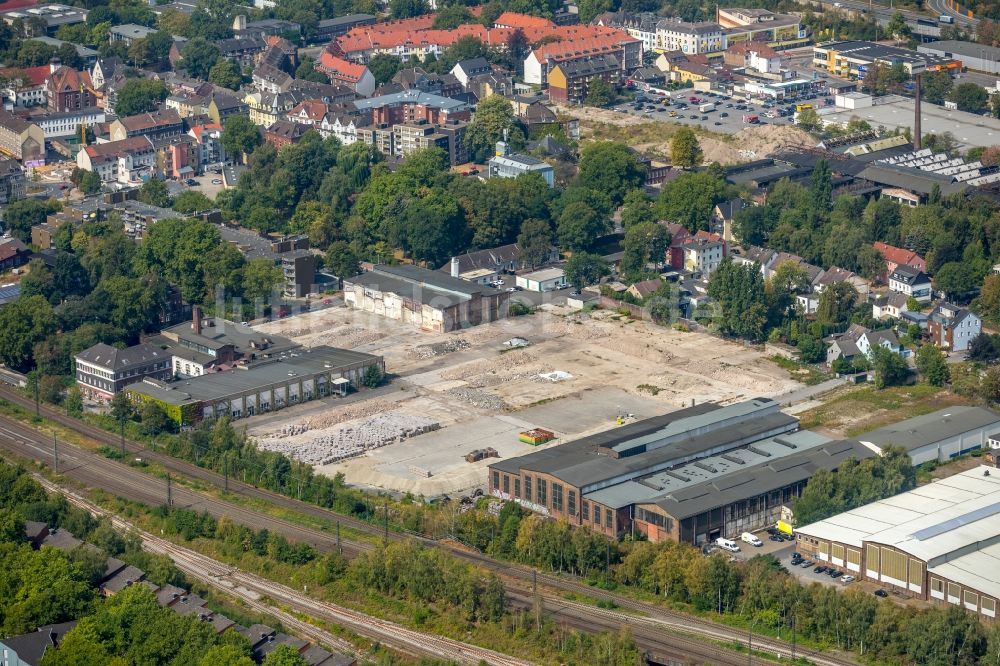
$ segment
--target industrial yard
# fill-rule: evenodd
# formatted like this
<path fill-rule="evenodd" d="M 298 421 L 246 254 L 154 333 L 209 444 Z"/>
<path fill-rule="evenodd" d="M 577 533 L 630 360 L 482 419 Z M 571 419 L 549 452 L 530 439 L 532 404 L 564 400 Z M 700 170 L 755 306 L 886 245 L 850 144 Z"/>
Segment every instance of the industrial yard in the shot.
<path fill-rule="evenodd" d="M 519 433 L 538 427 L 553 432 L 555 443 L 613 427 L 619 422 L 655 416 L 694 402 L 731 402 L 753 396 L 778 396 L 801 386 L 755 348 L 725 342 L 704 333 L 682 332 L 632 320 L 606 310 L 583 313 L 548 305 L 544 310 L 530 316 L 496 322 L 449 334 L 423 333 L 405 325 L 344 308 L 332 308 L 262 325 L 260 330 L 290 337 L 308 346 L 329 344 L 384 355 L 391 383 L 368 396 L 361 392 L 349 400 L 327 399 L 292 407 L 279 414 L 246 419 L 248 431 L 265 448 L 283 451 L 330 475 L 343 472 L 349 484 L 432 496 L 457 493 L 484 485 L 486 467 L 491 459 L 522 455 L 535 447 L 519 440 Z"/>

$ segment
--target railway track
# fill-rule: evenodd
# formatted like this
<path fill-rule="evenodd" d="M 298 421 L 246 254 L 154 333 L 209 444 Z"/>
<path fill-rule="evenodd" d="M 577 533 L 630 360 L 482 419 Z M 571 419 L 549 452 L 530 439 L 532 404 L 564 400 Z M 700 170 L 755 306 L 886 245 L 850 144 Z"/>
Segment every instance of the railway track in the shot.
<path fill-rule="evenodd" d="M 657 622 L 660 630 L 675 630 L 717 641 L 740 642 L 747 636 L 739 630 L 592 587 L 572 577 L 541 573 L 528 567 L 495 560 L 483 554 L 417 535 L 402 534 L 391 531 L 384 535 L 391 540 L 415 539 L 430 547 L 443 548 L 460 559 L 495 572 L 506 580 L 524 584 L 535 579 L 543 587 L 613 602 L 621 609 L 634 612 L 645 619 Z M 225 516 L 249 526 L 277 531 L 291 539 L 307 543 L 323 551 L 340 548 L 347 554 L 373 549 L 371 544 L 338 538 L 327 532 L 311 529 L 238 506 L 196 491 L 177 488 L 174 502 L 218 517 Z M 83 468 L 70 468 L 60 464 L 60 472 L 128 498 L 156 505 L 165 503 L 166 483 L 127 465 L 72 447 L 71 454 Z M 287 508 L 320 520 L 329 521 L 380 537 L 384 534 L 381 529 L 364 521 L 274 493 L 234 479 L 228 479 L 228 491 Z M 0 446 L 24 455 L 52 463 L 52 445 L 37 430 L 10 417 L 0 416 Z M 221 475 L 127 440 L 125 449 L 169 470 L 222 488 L 227 480 Z M 43 406 L 40 413 L 68 428 L 99 441 L 113 441 L 112 434 Z M 797 648 L 794 655 L 807 658 L 819 666 L 853 666 L 858 662 L 835 655 Z M 791 645 L 783 641 L 762 637 L 753 644 L 761 650 L 785 657 L 792 657 Z M 31 400 L 6 388 L 0 387 L 0 398 L 33 410 L 35 405 Z M 547 590 L 542 595 L 548 600 L 560 601 L 558 593 Z M 607 610 L 587 606 L 592 613 Z M 636 616 L 622 614 L 632 624 Z M 103 468 L 103 472 L 94 472 L 93 468 Z M 61 452 L 60 461 L 68 460 Z"/>
<path fill-rule="evenodd" d="M 283 621 L 288 620 L 290 626 L 304 631 L 309 637 L 329 646 L 356 653 L 354 646 L 261 600 L 266 598 L 317 618 L 338 624 L 368 638 L 412 655 L 454 660 L 461 664 L 473 666 L 484 662 L 493 666 L 533 666 L 531 662 L 452 639 L 418 632 L 383 619 L 373 617 L 327 602 L 314 600 L 286 586 L 245 572 L 146 532 L 77 495 L 67 491 L 40 477 L 40 482 L 49 490 L 63 494 L 71 503 L 96 515 L 108 516 L 116 528 L 137 533 L 148 551 L 168 555 L 185 574 L 246 602 L 253 608 L 269 614 L 279 611 Z"/>

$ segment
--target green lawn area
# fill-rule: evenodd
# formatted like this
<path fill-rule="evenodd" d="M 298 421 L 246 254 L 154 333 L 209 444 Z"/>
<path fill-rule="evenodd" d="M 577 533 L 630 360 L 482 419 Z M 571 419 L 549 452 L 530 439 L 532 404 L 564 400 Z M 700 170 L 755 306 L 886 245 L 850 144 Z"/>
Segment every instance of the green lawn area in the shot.
<path fill-rule="evenodd" d="M 840 389 L 825 400 L 823 405 L 799 414 L 802 428 L 827 430 L 833 435 L 843 437 L 853 437 L 894 422 L 929 413 L 948 406 L 973 404 L 970 400 L 954 394 L 944 389 L 923 384 L 918 384 L 911 386 L 895 387 L 879 390 L 870 385 L 851 386 Z"/>

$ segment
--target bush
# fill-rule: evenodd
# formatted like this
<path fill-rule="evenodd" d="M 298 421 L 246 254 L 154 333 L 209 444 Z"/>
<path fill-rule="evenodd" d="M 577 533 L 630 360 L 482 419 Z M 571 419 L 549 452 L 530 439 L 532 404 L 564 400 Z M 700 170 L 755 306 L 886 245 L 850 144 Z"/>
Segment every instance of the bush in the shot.
<path fill-rule="evenodd" d="M 520 302 L 510 302 L 508 315 L 513 317 L 533 314 L 534 312 L 533 308 Z"/>
<path fill-rule="evenodd" d="M 366 369 L 361 381 L 363 385 L 369 388 L 376 388 L 382 383 L 384 376 L 380 368 L 374 365 L 372 365 Z"/>

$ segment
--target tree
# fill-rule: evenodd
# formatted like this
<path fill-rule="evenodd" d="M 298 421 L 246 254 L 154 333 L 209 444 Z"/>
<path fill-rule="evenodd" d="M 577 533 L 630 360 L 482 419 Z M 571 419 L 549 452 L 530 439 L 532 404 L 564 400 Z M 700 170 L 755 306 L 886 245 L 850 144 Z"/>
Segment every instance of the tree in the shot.
<path fill-rule="evenodd" d="M 359 271 L 359 259 L 349 244 L 344 241 L 334 241 L 328 248 L 325 257 L 325 263 L 326 269 L 332 272 L 336 276 L 342 279 L 355 276 Z"/>
<path fill-rule="evenodd" d="M 955 261 L 944 264 L 938 269 L 934 278 L 935 286 L 946 294 L 949 299 L 958 299 L 973 291 L 976 287 L 976 279 L 972 269 L 967 263 Z"/>
<path fill-rule="evenodd" d="M 221 52 L 216 45 L 201 37 L 197 37 L 188 41 L 181 50 L 181 60 L 178 67 L 187 71 L 191 77 L 204 80 L 208 78 L 212 68 L 220 58 Z"/>
<path fill-rule="evenodd" d="M 932 344 L 925 344 L 917 351 L 915 362 L 917 368 L 928 384 L 935 386 L 943 386 L 948 379 L 949 373 L 944 354 L 939 348 Z"/>
<path fill-rule="evenodd" d="M 0 310 L 0 360 L 8 366 L 21 371 L 28 370 L 34 364 L 32 351 L 35 344 L 54 332 L 57 325 L 56 315 L 48 301 L 39 294 L 20 298 Z"/>
<path fill-rule="evenodd" d="M 153 177 L 148 180 L 141 186 L 138 198 L 141 202 L 151 205 L 161 207 L 168 207 L 170 203 L 169 193 L 165 183 L 157 178 Z"/>
<path fill-rule="evenodd" d="M 767 311 L 763 278 L 757 265 L 737 265 L 726 257 L 712 274 L 709 280 L 708 293 L 717 306 L 715 322 L 723 333 L 755 341 L 764 339 L 767 316 Z"/>
<path fill-rule="evenodd" d="M 99 175 L 93 171 L 83 170 L 83 172 L 77 186 L 85 195 L 92 195 L 98 193 L 102 188 L 103 184 Z"/>
<path fill-rule="evenodd" d="M 115 106 L 115 112 L 119 117 L 123 117 L 155 111 L 169 94 L 166 84 L 160 80 L 142 78 L 128 79 L 118 91 Z"/>
<path fill-rule="evenodd" d="M 404 19 L 423 15 L 430 12 L 430 7 L 426 0 L 390 0 L 389 5 L 390 15 L 392 19 Z"/>
<path fill-rule="evenodd" d="M 550 225 L 547 221 L 535 218 L 525 220 L 522 224 L 520 232 L 517 238 L 517 242 L 521 250 L 520 260 L 522 265 L 532 268 L 542 263 L 549 255 L 552 249 L 552 230 Z"/>
<path fill-rule="evenodd" d="M 174 422 L 170 419 L 158 403 L 151 401 L 145 401 L 138 410 L 142 433 L 148 436 L 154 436 L 171 430 Z"/>
<path fill-rule="evenodd" d="M 172 209 L 180 213 L 187 215 L 200 211 L 204 211 L 212 208 L 212 201 L 204 194 L 196 190 L 190 189 L 181 192 L 174 198 L 171 205 Z"/>
<path fill-rule="evenodd" d="M 587 86 L 587 91 L 585 99 L 585 103 L 591 106 L 602 107 L 610 106 L 615 100 L 617 96 L 615 89 L 606 81 L 600 77 L 596 76 L 590 79 Z"/>
<path fill-rule="evenodd" d="M 610 269 L 606 261 L 598 255 L 581 252 L 575 252 L 565 264 L 564 271 L 567 280 L 578 292 L 585 286 L 597 283 L 600 279 L 610 274 Z"/>
<path fill-rule="evenodd" d="M 604 12 L 611 11 L 612 7 L 612 0 L 580 0 L 578 6 L 580 19 L 581 23 L 588 24 L 597 16 Z"/>
<path fill-rule="evenodd" d="M 886 32 L 894 36 L 897 41 L 907 38 L 911 32 L 910 28 L 901 12 L 897 11 L 891 17 L 886 26 Z"/>
<path fill-rule="evenodd" d="M 604 193 L 611 198 L 613 205 L 620 205 L 628 191 L 642 187 L 645 181 L 645 169 L 640 162 L 638 154 L 625 144 L 607 141 L 598 141 L 586 145 L 581 154 L 576 185 Z"/>
<path fill-rule="evenodd" d="M 83 403 L 82 394 L 79 388 L 75 385 L 69 388 L 63 403 L 64 407 L 70 415 L 78 417 L 82 415 L 83 411 Z"/>
<path fill-rule="evenodd" d="M 626 229 L 634 225 L 649 222 L 656 222 L 656 217 L 651 202 L 642 189 L 635 189 L 628 192 L 625 197 L 622 206 L 621 218 L 622 226 Z"/>
<path fill-rule="evenodd" d="M 246 651 L 235 645 L 219 645 L 209 649 L 202 657 L 197 666 L 255 666 L 255 663 L 251 657 L 246 654 Z"/>
<path fill-rule="evenodd" d="M 263 258 L 248 261 L 243 268 L 242 282 L 244 296 L 251 301 L 255 301 L 259 299 L 266 300 L 284 280 L 281 270 L 269 259 Z"/>
<path fill-rule="evenodd" d="M 647 265 L 651 263 L 658 265 L 665 261 L 666 252 L 670 245 L 671 238 L 666 228 L 653 222 L 633 225 L 626 229 L 622 245 L 623 249 L 623 254 L 621 262 L 621 272 L 632 277 L 636 277 L 646 270 Z"/>
<path fill-rule="evenodd" d="M 397 72 L 401 68 L 402 64 L 399 58 L 393 55 L 382 53 L 378 53 L 369 60 L 367 65 L 377 83 L 382 84 L 389 82 Z"/>
<path fill-rule="evenodd" d="M 381 369 L 375 365 L 369 365 L 366 369 L 362 377 L 361 383 L 368 388 L 376 388 L 384 381 L 384 375 Z"/>
<path fill-rule="evenodd" d="M 703 153 L 697 137 L 692 128 L 683 126 L 676 131 L 671 141 L 670 148 L 671 160 L 674 166 L 689 169 L 701 164 L 703 157 Z"/>
<path fill-rule="evenodd" d="M 656 207 L 659 218 L 684 225 L 691 232 L 706 228 L 714 207 L 718 203 L 725 200 L 727 196 L 726 183 L 721 177 L 710 170 L 684 173 L 664 185 L 657 201 Z"/>
<path fill-rule="evenodd" d="M 828 163 L 824 158 L 817 162 L 812 174 L 812 180 L 811 191 L 813 198 L 813 203 L 816 211 L 824 211 L 828 210 L 831 204 L 832 190 L 832 174 Z"/>
<path fill-rule="evenodd" d="M 295 72 L 294 78 L 304 80 L 325 84 L 329 83 L 329 77 L 321 71 L 317 70 L 315 60 L 309 56 L 303 56 Z"/>
<path fill-rule="evenodd" d="M 796 124 L 803 130 L 807 132 L 819 132 L 823 127 L 823 123 L 815 109 L 808 108 L 798 112 L 796 119 Z"/>
<path fill-rule="evenodd" d="M 505 140 L 511 149 L 523 145 L 524 136 L 522 131 L 516 123 L 512 106 L 509 100 L 499 95 L 490 95 L 479 103 L 473 121 L 469 124 L 466 134 L 466 144 L 470 152 L 470 158 L 477 162 L 482 162 L 495 153 L 497 142 Z"/>
<path fill-rule="evenodd" d="M 454 4 L 438 10 L 431 28 L 437 30 L 453 30 L 464 24 L 470 24 L 475 22 L 475 18 L 466 6 L 459 4 Z"/>
<path fill-rule="evenodd" d="M 875 377 L 875 388 L 880 389 L 900 384 L 909 375 L 909 370 L 905 361 L 900 355 L 878 344 L 872 348 L 870 353 L 872 369 Z"/>
<path fill-rule="evenodd" d="M 45 221 L 48 215 L 61 209 L 61 205 L 55 201 L 42 201 L 32 198 L 17 200 L 9 204 L 4 213 L 4 228 L 14 236 L 26 243 L 30 242 L 31 234 L 31 227 Z"/>
<path fill-rule="evenodd" d="M 131 403 L 127 395 L 123 392 L 119 392 L 113 396 L 109 404 L 110 409 L 109 413 L 113 420 L 119 423 L 123 423 L 132 417 L 134 411 Z"/>
<path fill-rule="evenodd" d="M 241 154 L 245 164 L 247 155 L 263 142 L 259 129 L 247 116 L 235 115 L 225 118 L 221 140 L 223 147 L 231 154 Z"/>
<path fill-rule="evenodd" d="M 566 206 L 558 220 L 556 230 L 560 245 L 563 249 L 575 251 L 585 250 L 593 246 L 597 239 L 608 231 L 609 226 L 607 220 L 602 217 L 592 208 L 583 203 L 573 203 Z"/>
<path fill-rule="evenodd" d="M 927 102 L 940 105 L 947 99 L 954 85 L 954 82 L 950 74 L 944 71 L 935 71 L 931 72 L 924 72 L 921 76 L 921 92 L 922 96 Z"/>
<path fill-rule="evenodd" d="M 798 341 L 797 346 L 801 355 L 801 361 L 804 363 L 818 363 L 824 361 L 826 354 L 826 347 L 820 340 L 810 335 L 800 335 Z"/>
<path fill-rule="evenodd" d="M 975 113 L 980 113 L 986 108 L 988 100 L 988 95 L 983 87 L 975 83 L 968 82 L 959 84 L 953 88 L 949 96 L 950 100 L 956 103 L 959 110 Z"/>
<path fill-rule="evenodd" d="M 847 321 L 858 297 L 858 292 L 850 283 L 841 281 L 833 283 L 824 288 L 820 295 L 816 316 L 819 322 L 827 324 L 834 324 Z"/>
<path fill-rule="evenodd" d="M 211 83 L 233 90 L 238 90 L 243 83 L 243 78 L 242 73 L 238 65 L 234 62 L 228 59 L 222 58 L 215 63 L 211 68 L 209 72 L 208 79 Z"/>

